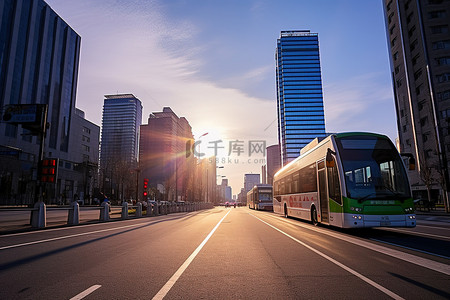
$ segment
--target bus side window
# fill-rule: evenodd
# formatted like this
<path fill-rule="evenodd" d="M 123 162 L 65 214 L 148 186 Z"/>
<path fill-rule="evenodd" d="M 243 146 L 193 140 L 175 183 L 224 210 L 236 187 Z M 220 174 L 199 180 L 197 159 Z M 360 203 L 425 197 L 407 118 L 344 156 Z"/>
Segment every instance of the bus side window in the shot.
<path fill-rule="evenodd" d="M 327 168 L 328 176 L 328 182 L 329 198 L 340 204 L 342 204 L 342 200 L 339 181 L 337 166 L 336 162 L 334 162 L 334 166 L 333 167 L 329 167 Z"/>

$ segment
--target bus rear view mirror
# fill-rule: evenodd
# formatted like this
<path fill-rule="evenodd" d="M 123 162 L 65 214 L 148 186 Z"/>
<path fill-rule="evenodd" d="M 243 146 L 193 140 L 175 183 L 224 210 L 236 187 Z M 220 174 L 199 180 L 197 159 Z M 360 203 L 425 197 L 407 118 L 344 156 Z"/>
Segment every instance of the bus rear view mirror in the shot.
<path fill-rule="evenodd" d="M 327 168 L 331 168 L 335 167 L 335 161 L 333 157 L 333 153 L 334 154 L 336 153 L 332 151 L 332 150 L 328 148 L 327 154 L 326 157 L 326 164 Z"/>

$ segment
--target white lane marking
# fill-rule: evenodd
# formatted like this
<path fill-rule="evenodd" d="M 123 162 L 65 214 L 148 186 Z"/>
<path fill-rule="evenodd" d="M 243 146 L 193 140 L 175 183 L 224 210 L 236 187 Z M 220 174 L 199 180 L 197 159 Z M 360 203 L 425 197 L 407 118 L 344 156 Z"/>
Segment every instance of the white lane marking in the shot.
<path fill-rule="evenodd" d="M 309 230 L 314 231 L 348 242 L 383 254 L 423 267 L 448 275 L 450 275 L 450 265 L 449 265 L 413 255 L 379 245 L 368 242 L 361 239 L 357 239 L 352 237 L 343 235 L 336 232 L 330 232 L 326 230 L 316 227 L 308 226 L 300 222 L 292 222 L 283 218 L 269 215 L 266 215 L 279 220 L 281 220 L 290 224 L 304 228 Z"/>
<path fill-rule="evenodd" d="M 181 266 L 167 282 L 160 290 L 152 299 L 155 300 L 160 300 L 164 298 L 179 278 L 183 273 L 198 254 L 203 247 L 217 229 L 222 222 L 228 215 L 231 211 L 230 209 L 226 214 L 216 225 L 208 235 L 203 241 L 186 260 Z"/>
<path fill-rule="evenodd" d="M 86 227 L 99 226 L 109 224 L 114 224 L 112 223 L 96 223 L 94 224 L 84 224 L 70 227 L 56 228 L 41 230 L 37 230 L 25 232 L 14 233 L 2 235 L 0 235 L 0 238 L 7 237 L 25 235 L 44 233 L 55 231 L 60 231 L 73 229 L 77 229 Z M 129 221 L 130 222 L 139 220 L 141 221 L 145 220 L 145 216 L 141 219 L 137 219 L 121 220 L 121 222 L 125 222 Z M 161 215 L 158 217 L 162 217 L 166 215 Z M 186 213 L 190 215 L 191 212 Z M 146 223 L 147 222 L 142 222 L 142 224 Z M 172 219 L 167 219 L 170 220 Z"/>
<path fill-rule="evenodd" d="M 450 257 L 441 255 L 434 253 L 429 252 L 427 251 L 421 250 L 414 248 L 408 247 L 401 245 L 385 241 L 377 239 L 371 238 L 369 239 L 378 242 L 387 244 L 402 248 L 419 252 L 434 256 L 440 257 L 442 258 L 449 259 L 450 261 Z"/>
<path fill-rule="evenodd" d="M 141 223 L 124 226 L 111 228 L 100 230 L 70 235 L 53 238 L 41 240 L 18 244 L 8 246 L 0 247 L 0 250 L 15 248 L 37 244 L 48 242 L 65 239 L 76 237 L 93 234 L 98 233 L 106 232 L 116 230 L 124 229 L 132 227 L 136 227 L 139 226 L 152 224 L 159 221 L 160 220 L 154 220 L 154 221 L 146 223 L 147 222 L 141 222 Z M 169 219 L 163 219 L 166 220 L 172 220 L 173 218 Z"/>
<path fill-rule="evenodd" d="M 405 299 L 391 291 L 368 278 L 347 266 L 334 259 L 327 255 L 312 247 L 279 229 L 276 227 L 251 214 L 250 215 L 279 232 L 312 251 L 345 270 L 359 278 L 389 296 L 394 299 Z"/>
<path fill-rule="evenodd" d="M 96 290 L 102 286 L 100 285 L 94 285 L 84 291 L 69 299 L 72 300 L 78 300 L 82 299 Z"/>

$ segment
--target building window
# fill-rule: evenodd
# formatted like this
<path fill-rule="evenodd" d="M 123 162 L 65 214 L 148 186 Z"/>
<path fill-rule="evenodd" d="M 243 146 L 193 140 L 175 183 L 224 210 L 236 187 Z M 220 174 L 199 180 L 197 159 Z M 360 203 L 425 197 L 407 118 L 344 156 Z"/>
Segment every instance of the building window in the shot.
<path fill-rule="evenodd" d="M 398 74 L 399 72 L 399 66 L 395 67 L 395 74 Z"/>
<path fill-rule="evenodd" d="M 437 81 L 440 83 L 446 82 L 450 81 L 450 73 L 445 73 L 437 76 Z"/>
<path fill-rule="evenodd" d="M 394 47 L 396 43 L 396 37 L 394 37 L 391 42 L 391 47 Z"/>
<path fill-rule="evenodd" d="M 404 6 L 405 8 L 405 11 L 409 9 L 409 5 L 411 1 L 409 0 L 407 1 L 406 2 Z"/>
<path fill-rule="evenodd" d="M 394 12 L 393 12 L 389 15 L 388 20 L 389 25 L 392 21 L 393 15 L 394 17 Z"/>
<path fill-rule="evenodd" d="M 82 149 L 87 152 L 89 152 L 90 151 L 90 147 L 86 145 L 82 145 Z"/>
<path fill-rule="evenodd" d="M 414 73 L 414 77 L 416 81 L 419 77 L 420 77 L 422 73 L 422 69 L 420 69 Z"/>
<path fill-rule="evenodd" d="M 389 11 L 391 9 L 392 3 L 394 1 L 391 0 L 387 5 L 387 11 Z"/>
<path fill-rule="evenodd" d="M 398 58 L 398 52 L 395 52 L 393 56 L 395 62 Z"/>
<path fill-rule="evenodd" d="M 437 61 L 437 65 L 449 65 L 450 63 L 450 57 L 440 57 L 442 58 L 437 58 L 436 61 Z"/>
<path fill-rule="evenodd" d="M 400 116 L 403 117 L 404 117 L 404 111 L 402 108 L 400 111 Z"/>
<path fill-rule="evenodd" d="M 447 119 L 445 118 L 450 118 L 450 109 L 445 109 L 447 110 L 442 110 L 441 113 L 442 118 Z"/>
<path fill-rule="evenodd" d="M 396 26 L 395 23 L 390 29 L 390 35 L 393 35 L 394 30 Z"/>
<path fill-rule="evenodd" d="M 428 123 L 428 117 L 426 116 L 420 119 L 420 125 L 423 127 L 427 125 Z"/>
<path fill-rule="evenodd" d="M 429 149 L 425 151 L 425 158 L 431 158 L 433 151 L 434 150 Z"/>
<path fill-rule="evenodd" d="M 446 49 L 450 49 L 450 40 L 445 40 L 443 41 L 433 42 L 432 45 L 433 50 Z"/>
<path fill-rule="evenodd" d="M 83 160 L 84 162 L 88 162 L 89 160 L 89 155 L 83 154 Z"/>
<path fill-rule="evenodd" d="M 413 51 L 418 44 L 418 40 L 416 38 L 410 45 L 410 50 Z"/>
<path fill-rule="evenodd" d="M 83 134 L 82 139 L 83 142 L 88 142 L 89 144 L 90 140 L 90 137 L 84 136 Z"/>
<path fill-rule="evenodd" d="M 446 91 L 439 93 L 437 93 L 437 99 L 440 101 L 450 99 L 450 90 L 446 90 Z"/>
<path fill-rule="evenodd" d="M 416 95 L 420 95 L 422 87 L 422 84 L 421 84 L 417 87 L 416 88 Z"/>
<path fill-rule="evenodd" d="M 412 19 L 413 15 L 413 12 L 411 12 L 407 17 L 407 23 L 409 24 Z"/>
<path fill-rule="evenodd" d="M 410 39 L 411 37 L 414 33 L 416 29 L 415 25 L 411 26 L 413 27 L 408 31 L 408 35 Z"/>
<path fill-rule="evenodd" d="M 431 30 L 432 34 L 437 34 L 448 33 L 448 25 L 438 25 L 436 26 L 431 26 Z"/>
<path fill-rule="evenodd" d="M 397 87 L 399 87 L 403 84 L 402 83 L 401 79 L 399 79 L 395 82 L 397 83 Z"/>
<path fill-rule="evenodd" d="M 405 141 L 408 146 L 412 146 L 411 145 L 410 139 L 406 139 L 406 141 Z"/>
<path fill-rule="evenodd" d="M 91 130 L 88 128 L 87 127 L 83 127 L 83 132 L 89 134 L 91 133 Z"/>
<path fill-rule="evenodd" d="M 422 135 L 422 139 L 424 143 L 428 141 L 428 137 L 429 133 L 426 133 Z"/>
<path fill-rule="evenodd" d="M 406 132 L 407 131 L 407 127 L 408 126 L 404 125 L 402 127 L 403 132 Z"/>
<path fill-rule="evenodd" d="M 419 102 L 418 105 L 419 111 L 420 111 L 424 108 L 425 104 L 425 100 L 423 100 Z"/>
<path fill-rule="evenodd" d="M 417 55 L 413 57 L 412 62 L 413 66 L 417 64 L 418 59 L 420 58 L 420 54 L 417 54 Z"/>
<path fill-rule="evenodd" d="M 439 11 L 435 11 L 429 12 L 429 19 L 444 18 L 446 17 L 446 11 L 444 10 L 437 10 Z"/>

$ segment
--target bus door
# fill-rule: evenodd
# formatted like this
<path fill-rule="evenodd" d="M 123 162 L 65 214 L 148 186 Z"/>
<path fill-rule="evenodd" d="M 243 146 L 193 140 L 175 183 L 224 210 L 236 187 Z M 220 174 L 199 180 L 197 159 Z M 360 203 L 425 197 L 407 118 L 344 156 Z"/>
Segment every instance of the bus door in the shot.
<path fill-rule="evenodd" d="M 320 206 L 321 222 L 328 223 L 329 223 L 329 218 L 328 197 L 327 183 L 326 174 L 325 161 L 323 160 L 317 163 L 318 176 L 318 180 L 319 200 Z"/>

